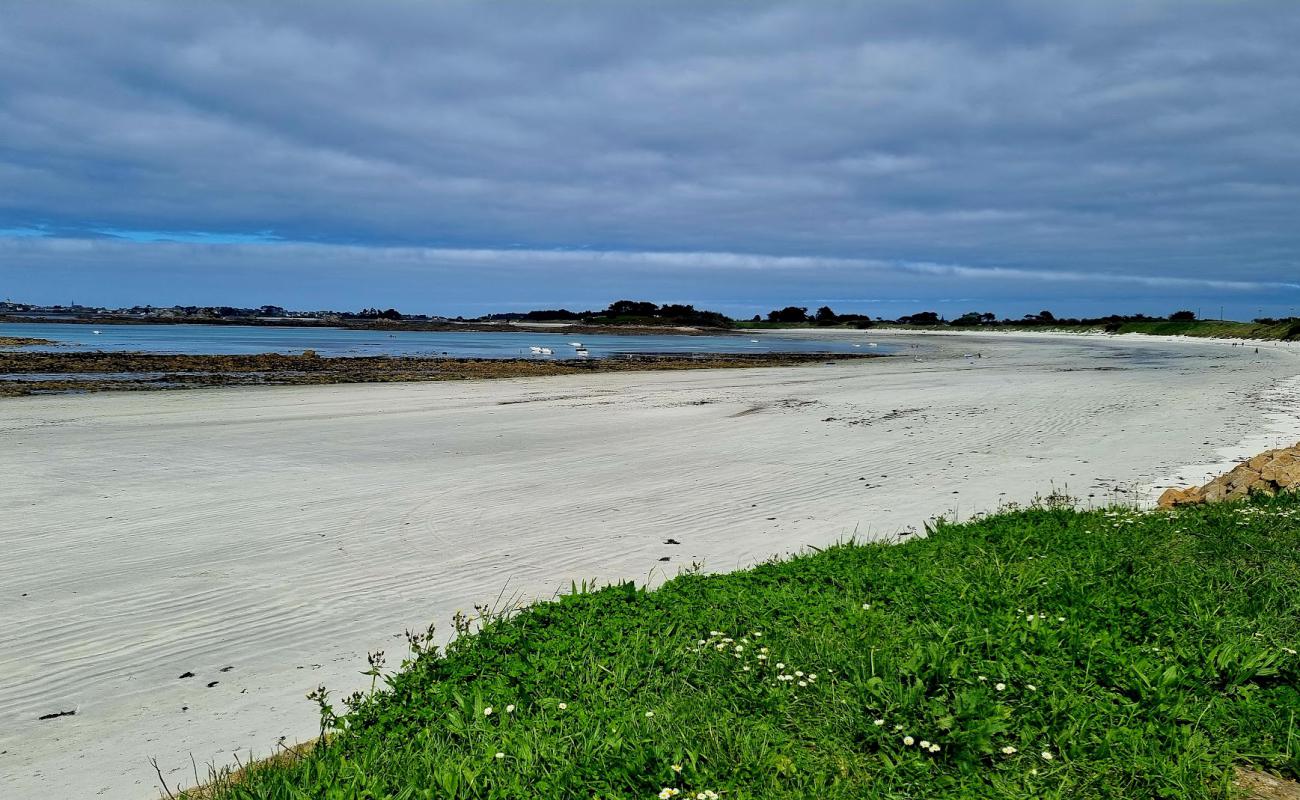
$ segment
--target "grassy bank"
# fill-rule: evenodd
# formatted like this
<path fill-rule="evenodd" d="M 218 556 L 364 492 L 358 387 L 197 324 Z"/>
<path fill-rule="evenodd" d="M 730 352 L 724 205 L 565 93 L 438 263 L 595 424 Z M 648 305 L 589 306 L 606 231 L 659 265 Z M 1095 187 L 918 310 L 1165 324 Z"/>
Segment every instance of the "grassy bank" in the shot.
<path fill-rule="evenodd" d="M 726 575 L 686 574 L 649 593 L 628 585 L 575 594 L 487 622 L 480 633 L 460 637 L 442 654 L 417 637 L 414 657 L 341 718 L 326 715 L 330 736 L 305 756 L 256 767 L 202 795 L 217 798 L 791 798 L 1209 798 L 1229 796 L 1232 767 L 1247 763 L 1295 776 L 1300 763 L 1300 497 L 1153 513 L 1033 508 L 935 529 L 930 537 L 896 545 L 846 546 Z"/>
<path fill-rule="evenodd" d="M 1271 324 L 1248 322 L 1207 320 L 1183 321 L 1151 320 L 1124 322 L 1108 332 L 1222 338 L 1234 338 L 1272 340 L 1283 340 L 1300 338 L 1300 325 L 1288 320 Z"/>

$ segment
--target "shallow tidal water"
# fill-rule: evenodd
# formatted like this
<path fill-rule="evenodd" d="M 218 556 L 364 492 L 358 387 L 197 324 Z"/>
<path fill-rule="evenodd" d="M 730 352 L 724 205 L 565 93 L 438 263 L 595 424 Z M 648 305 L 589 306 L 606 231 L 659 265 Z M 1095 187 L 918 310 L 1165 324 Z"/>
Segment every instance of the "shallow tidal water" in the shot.
<path fill-rule="evenodd" d="M 859 336 L 793 337 L 741 333 L 700 336 L 672 335 L 598 335 L 507 330 L 499 332 L 459 331 L 407 331 L 357 330 L 341 328 L 174 324 L 106 325 L 50 323 L 0 323 L 0 336 L 49 339 L 57 344 L 23 348 L 19 351 L 92 351 L 195 355 L 202 354 L 229 355 L 272 353 L 295 354 L 311 349 L 321 356 L 443 356 L 467 358 L 507 358 L 530 357 L 560 359 L 577 357 L 575 343 L 581 343 L 594 359 L 624 353 L 673 354 L 740 354 L 828 352 L 842 353 L 891 351 L 885 344 L 876 344 L 867 330 Z M 530 347 L 551 348 L 549 356 L 531 353 Z"/>

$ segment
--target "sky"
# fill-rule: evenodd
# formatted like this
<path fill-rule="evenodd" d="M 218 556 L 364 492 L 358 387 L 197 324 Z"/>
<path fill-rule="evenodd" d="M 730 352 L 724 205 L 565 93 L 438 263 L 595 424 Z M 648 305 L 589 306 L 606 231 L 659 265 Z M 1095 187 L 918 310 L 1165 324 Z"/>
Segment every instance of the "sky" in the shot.
<path fill-rule="evenodd" d="M 936 0 L 641 2 L 393 2 L 49 0 L 6 4 L 0 35 L 0 298 L 42 303 L 281 306 L 301 309 L 382 307 L 449 316 L 544 308 L 599 308 L 619 298 L 688 303 L 742 317 L 791 304 L 890 317 L 922 310 L 1020 315 L 1048 309 L 1060 316 L 1191 311 L 1235 318 L 1300 314 L 1300 47 L 1300 3 L 1173 0 Z"/>

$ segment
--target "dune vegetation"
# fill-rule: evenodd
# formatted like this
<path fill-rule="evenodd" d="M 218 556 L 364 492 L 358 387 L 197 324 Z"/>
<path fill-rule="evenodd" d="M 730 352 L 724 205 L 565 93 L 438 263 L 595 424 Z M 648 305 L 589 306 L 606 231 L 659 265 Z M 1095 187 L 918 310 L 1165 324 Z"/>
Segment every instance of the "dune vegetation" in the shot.
<path fill-rule="evenodd" d="M 726 575 L 690 570 L 652 591 L 629 584 L 575 592 L 526 608 L 484 609 L 455 621 L 458 636 L 442 651 L 431 633 L 410 636 L 410 655 L 389 675 L 379 654 L 371 657 L 372 691 L 344 699 L 319 691 L 323 736 L 315 745 L 216 779 L 192 798 L 799 798 L 1218 798 L 1234 796 L 1234 771 L 1245 766 L 1295 778 L 1300 762 L 1300 496 L 1287 495 L 1165 511 L 1077 510 L 1061 498 L 959 524 L 938 521 L 925 536 L 895 544 L 846 544 Z"/>

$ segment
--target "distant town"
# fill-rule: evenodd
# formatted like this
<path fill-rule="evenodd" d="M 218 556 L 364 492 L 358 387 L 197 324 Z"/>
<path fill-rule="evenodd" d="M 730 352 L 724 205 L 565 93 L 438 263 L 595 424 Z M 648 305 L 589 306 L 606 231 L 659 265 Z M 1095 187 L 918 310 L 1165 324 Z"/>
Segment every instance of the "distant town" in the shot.
<path fill-rule="evenodd" d="M 226 306 L 161 306 L 141 305 L 119 308 L 88 306 L 72 303 L 65 305 L 38 305 L 4 300 L 0 305 L 0 315 L 19 318 L 37 318 L 47 321 L 66 319 L 82 320 L 103 318 L 160 321 L 195 321 L 232 320 L 314 322 L 336 323 L 347 320 L 373 320 L 377 319 L 427 321 L 443 321 L 447 318 L 432 316 L 402 314 L 393 309 L 366 309 L 356 312 L 326 310 L 312 311 L 298 311 L 268 304 L 255 308 L 241 308 Z"/>

